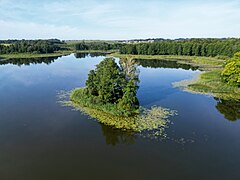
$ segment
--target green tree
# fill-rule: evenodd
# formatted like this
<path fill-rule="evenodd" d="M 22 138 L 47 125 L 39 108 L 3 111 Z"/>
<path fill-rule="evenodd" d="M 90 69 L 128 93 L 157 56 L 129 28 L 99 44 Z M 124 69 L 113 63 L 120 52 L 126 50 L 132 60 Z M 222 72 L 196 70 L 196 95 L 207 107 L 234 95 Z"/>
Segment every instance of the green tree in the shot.
<path fill-rule="evenodd" d="M 121 71 L 119 67 L 113 58 L 107 58 L 105 59 L 97 65 L 96 72 L 97 89 L 99 97 L 103 103 L 114 103 L 121 97 L 122 91 L 122 83 L 123 79 L 121 76 Z"/>
<path fill-rule="evenodd" d="M 91 70 L 88 75 L 88 78 L 85 84 L 86 84 L 86 89 L 85 89 L 87 94 L 93 95 L 94 96 L 98 96 L 97 86 L 96 75 L 94 70 Z"/>
<path fill-rule="evenodd" d="M 240 87 L 240 52 L 239 52 L 235 54 L 233 58 L 229 60 L 221 74 L 224 81 L 226 81 L 228 84 L 233 85 Z"/>
<path fill-rule="evenodd" d="M 107 105 L 108 108 L 116 110 L 116 114 L 124 116 L 129 116 L 138 113 L 139 103 L 137 97 L 137 92 L 138 88 L 137 84 L 139 80 L 138 79 L 138 75 L 137 66 L 135 62 L 132 58 L 122 59 L 119 67 L 113 58 L 106 58 L 97 65 L 95 70 L 91 70 L 89 73 L 88 78 L 86 82 L 86 87 L 84 90 L 84 96 L 86 96 L 87 101 L 91 103 L 96 103 L 102 105 Z"/>
<path fill-rule="evenodd" d="M 133 80 L 130 80 L 127 84 L 125 88 L 123 90 L 123 96 L 119 101 L 118 106 L 119 110 L 124 114 L 122 115 L 128 116 L 132 114 L 137 113 L 139 108 L 139 102 L 137 98 L 137 89 L 136 85 Z"/>
<path fill-rule="evenodd" d="M 159 42 L 147 43 L 128 44 L 123 47 L 120 51 L 121 53 L 126 54 L 133 54 L 154 55 L 183 55 L 194 56 L 192 55 L 201 56 L 227 56 L 231 57 L 235 53 L 239 51 L 240 51 L 240 39 L 226 38 L 228 39 L 194 39 L 172 40 L 163 40 Z"/>

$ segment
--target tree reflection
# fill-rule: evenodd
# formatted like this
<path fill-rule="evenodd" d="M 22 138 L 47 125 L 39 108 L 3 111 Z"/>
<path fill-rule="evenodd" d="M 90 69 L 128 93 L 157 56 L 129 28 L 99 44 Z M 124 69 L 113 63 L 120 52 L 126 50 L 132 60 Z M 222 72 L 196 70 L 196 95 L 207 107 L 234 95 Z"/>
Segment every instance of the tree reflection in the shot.
<path fill-rule="evenodd" d="M 58 56 L 54 57 L 49 57 L 33 58 L 23 58 L 9 59 L 0 61 L 0 65 L 4 65 L 11 64 L 19 66 L 25 65 L 38 64 L 46 64 L 48 65 L 52 63 L 61 56 Z"/>
<path fill-rule="evenodd" d="M 83 58 L 88 57 L 86 56 L 94 57 L 103 56 L 107 56 L 105 55 L 109 53 L 97 52 L 92 52 L 90 53 L 75 53 L 74 55 L 75 57 L 80 59 Z"/>
<path fill-rule="evenodd" d="M 180 68 L 186 70 L 197 70 L 198 68 L 199 67 L 194 67 L 188 64 L 183 64 L 176 62 L 178 61 L 174 61 L 170 60 L 172 61 L 161 60 L 151 59 L 147 60 L 143 59 L 137 59 L 136 62 L 143 67 L 158 68 L 172 68 L 176 69 Z"/>
<path fill-rule="evenodd" d="M 219 112 L 224 115 L 225 118 L 231 121 L 235 121 L 240 119 L 240 100 L 226 100 L 214 98 L 217 100 L 217 104 L 216 107 Z"/>
<path fill-rule="evenodd" d="M 89 54 L 90 53 L 76 53 L 74 54 L 75 58 L 77 58 L 79 59 L 87 57 Z"/>
<path fill-rule="evenodd" d="M 114 145 L 121 144 L 128 144 L 126 145 L 134 144 L 135 142 L 136 136 L 134 132 L 123 131 L 116 129 L 114 129 L 111 127 L 101 124 L 103 135 L 105 136 L 106 144 L 116 146 Z"/>

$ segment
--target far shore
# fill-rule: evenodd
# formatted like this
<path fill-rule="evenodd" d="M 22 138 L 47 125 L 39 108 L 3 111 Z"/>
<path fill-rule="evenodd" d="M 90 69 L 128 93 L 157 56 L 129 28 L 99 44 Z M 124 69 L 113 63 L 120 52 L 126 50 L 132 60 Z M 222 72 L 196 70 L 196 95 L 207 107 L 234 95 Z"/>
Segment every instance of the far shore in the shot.
<path fill-rule="evenodd" d="M 0 54 L 0 60 L 12 59 L 25 58 L 38 58 L 49 57 L 53 57 L 64 56 L 69 55 L 73 53 L 104 53 L 108 54 L 112 53 L 112 51 L 108 51 L 92 50 L 83 50 L 79 51 L 73 50 L 75 51 L 71 50 L 68 50 L 70 51 L 58 51 L 54 53 L 48 53 L 44 54 L 38 53 L 20 53 L 4 54 Z"/>
<path fill-rule="evenodd" d="M 137 55 L 121 54 L 115 51 L 86 50 L 83 51 L 69 50 L 67 51 L 58 51 L 54 53 L 43 54 L 27 53 L 22 53 L 8 54 L 0 55 L 0 60 L 14 59 L 23 58 L 34 58 L 55 57 L 66 56 L 75 53 L 106 53 L 108 56 L 118 58 L 127 58 L 152 60 L 156 60 L 176 61 L 181 64 L 187 64 L 197 68 L 202 72 L 199 73 L 193 78 L 189 80 L 182 80 L 184 81 L 174 83 L 174 87 L 179 87 L 186 91 L 193 93 L 197 93 L 210 95 L 215 97 L 224 99 L 239 98 L 240 91 L 239 88 L 231 87 L 227 87 L 221 80 L 220 74 L 227 60 L 228 59 L 221 59 L 221 57 L 206 57 L 192 56 L 158 55 Z"/>

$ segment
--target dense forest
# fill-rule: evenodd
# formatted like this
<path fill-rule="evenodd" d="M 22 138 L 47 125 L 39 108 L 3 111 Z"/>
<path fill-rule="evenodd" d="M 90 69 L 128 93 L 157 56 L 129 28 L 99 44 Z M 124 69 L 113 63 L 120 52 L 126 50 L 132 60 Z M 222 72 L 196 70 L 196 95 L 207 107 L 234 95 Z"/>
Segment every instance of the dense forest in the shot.
<path fill-rule="evenodd" d="M 85 50 L 96 50 L 104 51 L 115 50 L 119 50 L 121 54 L 148 55 L 175 55 L 198 56 L 225 56 L 232 57 L 236 52 L 240 51 L 240 39 L 235 38 L 219 39 L 212 39 L 177 39 L 173 40 L 165 39 L 158 39 L 151 42 L 140 42 L 129 43 L 125 43 L 114 41 L 77 41 L 74 43 L 70 43 L 62 41 L 57 39 L 41 40 L 0 40 L 0 54 L 23 53 L 52 53 L 59 50 L 68 50 L 72 51 Z"/>
<path fill-rule="evenodd" d="M 103 51 L 112 50 L 116 50 L 121 48 L 123 44 L 121 43 L 110 43 L 98 41 L 94 42 L 88 42 L 82 41 L 84 42 L 76 43 L 75 45 L 75 49 L 78 50 L 105 50 Z"/>
<path fill-rule="evenodd" d="M 52 53 L 61 49 L 59 45 L 64 43 L 59 40 L 55 39 L 51 39 L 49 40 L 1 40 L 0 43 L 0 54 L 20 53 L 41 53 L 43 54 L 48 53 Z"/>
<path fill-rule="evenodd" d="M 228 39 L 197 39 L 175 40 L 170 40 L 158 42 L 149 43 L 145 43 L 127 44 L 120 48 L 120 53 L 124 54 L 128 54 L 151 55 L 176 55 L 199 56 L 227 56 L 232 57 L 234 53 L 240 51 L 240 39 L 230 38 Z"/>

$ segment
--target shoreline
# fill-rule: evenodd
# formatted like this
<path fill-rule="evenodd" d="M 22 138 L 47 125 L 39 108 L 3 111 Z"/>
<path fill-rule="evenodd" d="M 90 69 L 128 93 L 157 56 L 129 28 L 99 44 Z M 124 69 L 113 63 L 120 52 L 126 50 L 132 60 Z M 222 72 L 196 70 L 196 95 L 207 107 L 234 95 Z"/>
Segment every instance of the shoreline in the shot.
<path fill-rule="evenodd" d="M 158 60 L 175 61 L 176 61 L 180 64 L 185 64 L 190 65 L 194 67 L 198 67 L 199 70 L 204 71 L 210 71 L 216 69 L 221 69 L 226 61 L 227 60 L 222 59 L 219 59 L 215 57 L 196 56 L 184 56 L 166 55 L 133 55 L 125 54 L 113 53 L 108 56 L 110 56 L 119 58 L 123 58 L 130 57 L 134 59 Z"/>
<path fill-rule="evenodd" d="M 191 93 L 198 94 L 202 94 L 218 98 L 227 99 L 240 99 L 240 88 L 228 86 L 223 82 L 221 80 L 220 73 L 223 69 L 224 65 L 227 60 L 221 59 L 214 57 L 181 56 L 163 55 L 136 55 L 120 54 L 112 51 L 86 50 L 82 51 L 59 51 L 54 53 L 44 54 L 20 53 L 14 54 L 0 55 L 0 61 L 11 59 L 16 59 L 20 58 L 22 59 L 33 58 L 56 57 L 65 56 L 69 55 L 73 53 L 106 53 L 107 56 L 118 58 L 123 58 L 130 57 L 134 59 L 158 60 L 175 61 L 180 64 L 185 64 L 193 66 L 199 68 L 200 72 L 196 74 L 193 78 L 184 80 L 177 82 L 172 83 L 174 88 L 180 88 L 184 91 Z"/>
<path fill-rule="evenodd" d="M 170 121 L 169 118 L 173 116 L 177 115 L 177 111 L 158 106 L 153 106 L 148 109 L 140 107 L 141 112 L 137 114 L 129 116 L 123 116 L 114 114 L 110 112 L 106 109 L 104 105 L 93 104 L 91 101 L 87 100 L 82 93 L 85 88 L 76 88 L 70 92 L 67 101 L 64 98 L 68 96 L 64 95 L 62 97 L 65 97 L 58 102 L 61 102 L 63 106 L 67 106 L 72 107 L 76 110 L 80 111 L 86 114 L 92 118 L 97 120 L 98 122 L 111 127 L 124 131 L 128 131 L 137 133 L 155 131 L 155 136 L 164 136 L 165 127 L 166 129 Z"/>
<path fill-rule="evenodd" d="M 92 50 L 85 50 L 81 51 L 58 51 L 54 53 L 39 54 L 29 53 L 21 53 L 5 54 L 0 54 L 0 60 L 16 59 L 20 58 L 22 59 L 25 58 L 23 59 L 32 58 L 37 58 L 52 57 L 65 56 L 69 55 L 73 53 L 104 53 L 108 54 L 112 53 L 112 51 L 108 51 Z"/>
<path fill-rule="evenodd" d="M 57 52 L 55 53 L 41 54 L 25 53 L 9 54 L 4 54 L 0 55 L 0 60 L 16 59 L 19 59 L 17 58 L 21 59 L 36 58 L 52 57 L 65 56 L 70 54 L 72 53 L 66 52 Z"/>
<path fill-rule="evenodd" d="M 221 59 L 216 57 L 188 56 L 183 56 L 161 55 L 157 55 L 153 56 L 149 55 L 130 55 L 124 54 L 114 53 L 110 56 L 121 58 L 129 57 L 135 59 L 158 60 L 175 61 L 180 64 L 187 64 L 198 68 L 199 72 L 190 79 L 188 79 L 177 82 L 172 83 L 173 88 L 179 88 L 187 92 L 195 94 L 200 94 L 226 100 L 232 100 L 230 99 L 240 100 L 240 88 L 233 86 L 231 86 L 222 81 L 221 73 L 224 68 L 224 66 L 228 59 Z"/>

